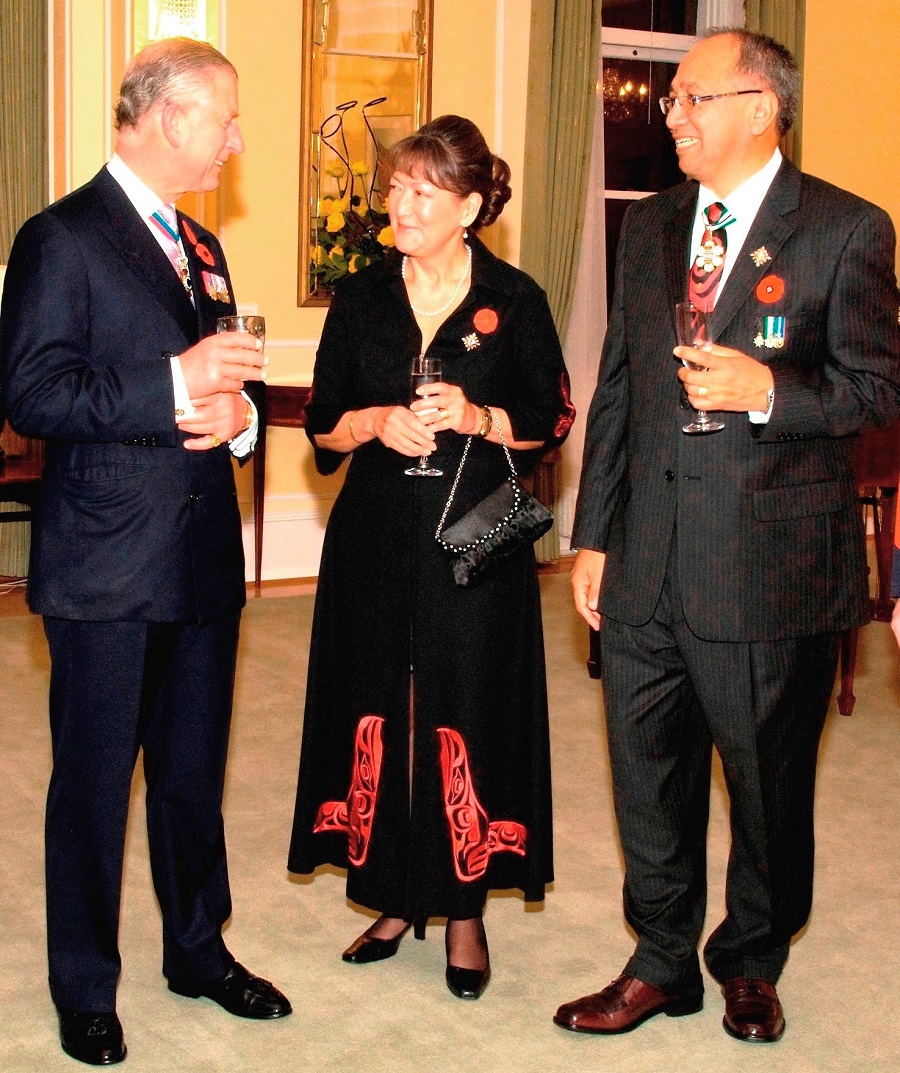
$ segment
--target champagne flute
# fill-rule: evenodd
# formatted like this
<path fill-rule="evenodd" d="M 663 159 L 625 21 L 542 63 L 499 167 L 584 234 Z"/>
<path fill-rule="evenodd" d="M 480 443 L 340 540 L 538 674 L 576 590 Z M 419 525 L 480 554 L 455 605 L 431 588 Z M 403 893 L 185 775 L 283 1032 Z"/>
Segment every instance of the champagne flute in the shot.
<path fill-rule="evenodd" d="M 710 338 L 706 312 L 689 302 L 676 303 L 675 314 L 678 345 L 701 349 L 708 348 L 712 343 Z M 726 427 L 722 421 L 711 418 L 705 410 L 697 410 L 693 421 L 683 426 L 683 432 L 690 434 L 704 434 L 718 431 Z M 682 358 L 684 366 L 695 371 L 705 371 L 706 367 Z"/>
<path fill-rule="evenodd" d="M 427 358 L 422 353 L 414 359 L 411 373 L 410 392 L 411 402 L 415 402 L 423 397 L 417 393 L 417 388 L 442 381 L 441 360 L 436 358 Z M 405 475 L 420 477 L 435 477 L 443 475 L 443 471 L 429 464 L 428 455 L 422 455 L 416 466 L 408 468 L 404 471 Z"/>

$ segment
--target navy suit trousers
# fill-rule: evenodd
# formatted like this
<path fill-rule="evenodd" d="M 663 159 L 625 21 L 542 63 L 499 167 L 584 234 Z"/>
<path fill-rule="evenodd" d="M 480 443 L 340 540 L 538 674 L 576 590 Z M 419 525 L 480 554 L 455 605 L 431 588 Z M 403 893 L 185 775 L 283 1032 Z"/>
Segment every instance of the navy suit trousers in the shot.
<path fill-rule="evenodd" d="M 125 833 L 132 778 L 138 752 L 143 749 L 150 862 L 163 922 L 163 973 L 169 978 L 186 984 L 222 977 L 233 962 L 221 939 L 221 929 L 231 910 L 221 809 L 240 616 L 236 614 L 205 625 L 134 622 L 88 622 L 44 617 L 51 658 L 50 714 L 54 760 L 46 813 L 46 854 L 48 941 L 51 995 L 60 1009 L 100 1012 L 113 1011 L 120 965 L 118 931 Z"/>

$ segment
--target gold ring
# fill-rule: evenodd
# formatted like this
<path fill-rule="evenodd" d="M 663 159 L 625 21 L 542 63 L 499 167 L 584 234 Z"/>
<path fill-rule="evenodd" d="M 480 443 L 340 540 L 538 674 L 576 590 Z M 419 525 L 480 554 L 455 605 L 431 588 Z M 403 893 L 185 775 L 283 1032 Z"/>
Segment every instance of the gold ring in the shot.
<path fill-rule="evenodd" d="M 700 386 L 697 391 L 698 396 L 702 398 L 706 396 L 708 392 L 706 387 Z"/>
<path fill-rule="evenodd" d="M 439 415 L 443 421 L 448 421 L 450 418 L 450 411 L 446 408 L 441 408 L 439 411 Z"/>
<path fill-rule="evenodd" d="M 213 447 L 217 447 L 221 445 L 221 441 L 216 435 L 212 435 L 212 439 Z"/>

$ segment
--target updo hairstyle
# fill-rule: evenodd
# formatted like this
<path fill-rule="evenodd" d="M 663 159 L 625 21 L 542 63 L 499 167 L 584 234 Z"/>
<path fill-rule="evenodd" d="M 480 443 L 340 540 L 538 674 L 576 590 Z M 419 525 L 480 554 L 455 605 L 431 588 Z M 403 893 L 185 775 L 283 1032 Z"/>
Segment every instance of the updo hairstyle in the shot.
<path fill-rule="evenodd" d="M 509 186 L 510 170 L 506 162 L 491 152 L 481 132 L 471 120 L 454 115 L 444 115 L 422 126 L 419 130 L 390 147 L 385 157 L 389 175 L 399 171 L 409 175 L 420 172 L 429 183 L 463 198 L 476 191 L 482 198 L 482 205 L 469 229 L 473 232 L 494 223 L 512 194 Z"/>

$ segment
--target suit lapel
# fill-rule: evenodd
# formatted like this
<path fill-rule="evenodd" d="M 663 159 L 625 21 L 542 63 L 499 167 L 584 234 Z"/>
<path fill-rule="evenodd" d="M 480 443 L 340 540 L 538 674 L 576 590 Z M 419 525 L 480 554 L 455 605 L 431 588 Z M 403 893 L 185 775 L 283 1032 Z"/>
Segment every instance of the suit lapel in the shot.
<path fill-rule="evenodd" d="M 188 339 L 197 339 L 197 325 L 194 310 L 184 288 L 166 255 L 116 181 L 104 167 L 94 180 L 95 188 L 106 210 L 106 216 L 98 218 L 97 230 L 110 244 L 141 283 L 176 320 Z"/>
<path fill-rule="evenodd" d="M 189 265 L 198 324 L 201 337 L 216 332 L 216 321 L 218 317 L 234 314 L 234 307 L 230 278 L 218 244 L 207 231 L 200 227 L 196 222 L 179 212 L 178 220 Z"/>
<path fill-rule="evenodd" d="M 666 227 L 667 233 L 665 237 L 667 298 L 673 325 L 674 326 L 674 308 L 676 303 L 688 301 L 688 275 L 690 268 L 690 244 L 699 187 L 695 182 L 684 184 L 683 192 L 679 192 L 671 217 Z"/>
<path fill-rule="evenodd" d="M 764 277 L 771 273 L 771 263 L 793 232 L 793 226 L 784 218 L 799 206 L 800 171 L 785 160 L 773 181 L 727 279 L 711 316 L 710 328 L 713 339 L 720 337 Z M 758 266 L 754 260 L 753 253 L 764 248 L 768 258 Z"/>

